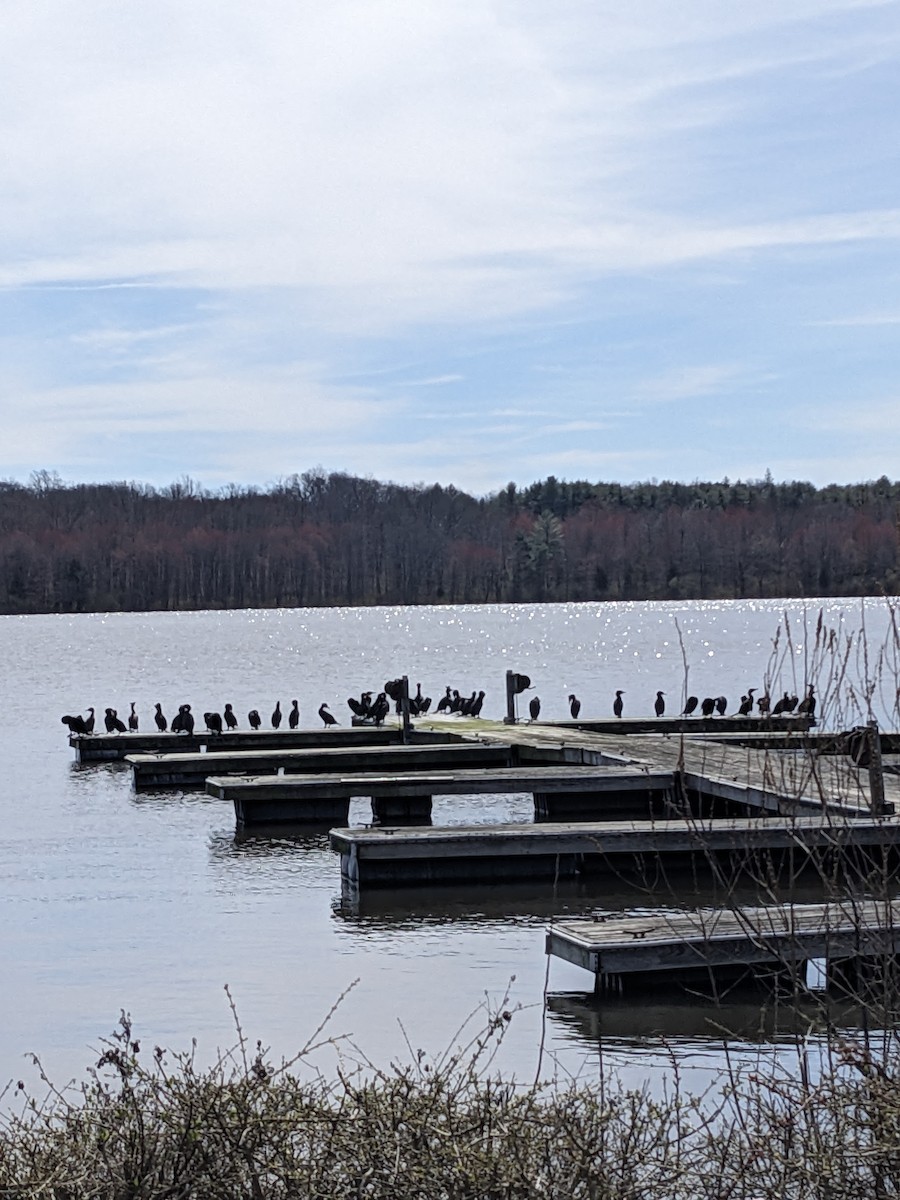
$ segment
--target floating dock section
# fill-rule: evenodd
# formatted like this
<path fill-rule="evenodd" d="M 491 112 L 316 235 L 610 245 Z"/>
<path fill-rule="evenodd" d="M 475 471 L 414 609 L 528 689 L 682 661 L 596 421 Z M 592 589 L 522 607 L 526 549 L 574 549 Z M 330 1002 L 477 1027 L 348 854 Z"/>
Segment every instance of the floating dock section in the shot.
<path fill-rule="evenodd" d="M 892 868 L 900 850 L 900 821 L 893 818 L 835 821 L 821 816 L 783 819 L 735 819 L 694 822 L 681 819 L 652 822 L 600 822 L 458 826 L 434 828 L 333 829 L 330 834 L 331 848 L 340 855 L 342 879 L 355 888 L 531 879 L 548 881 L 586 874 L 609 872 L 620 881 L 654 879 L 657 865 L 664 872 L 683 870 L 731 879 L 743 872 L 749 877 L 759 874 L 764 862 L 767 883 L 775 885 L 779 871 L 791 882 L 809 865 L 830 878 L 852 862 L 863 877 L 871 859 L 886 867 L 881 856 L 889 853 Z"/>
<path fill-rule="evenodd" d="M 233 802 L 238 826 L 295 821 L 331 821 L 346 825 L 351 797 L 370 797 L 374 819 L 381 822 L 410 821 L 430 822 L 433 795 L 533 794 L 536 815 L 552 814 L 557 805 L 567 810 L 588 794 L 597 809 L 635 802 L 647 809 L 655 796 L 668 796 L 673 786 L 673 774 L 616 768 L 552 766 L 434 771 L 412 771 L 394 774 L 361 773 L 312 775 L 298 774 L 242 778 L 233 776 L 209 777 L 206 784 L 208 794 Z"/>
<path fill-rule="evenodd" d="M 842 904 L 790 905 L 727 909 L 698 909 L 688 912 L 659 911 L 643 916 L 613 916 L 552 924 L 546 936 L 546 953 L 578 965 L 594 976 L 596 991 L 667 987 L 677 983 L 690 988 L 726 988 L 752 973 L 803 985 L 805 965 L 813 960 L 825 960 L 828 977 L 844 986 L 862 966 L 893 963 L 900 948 L 900 906 L 897 902 L 849 901 Z"/>

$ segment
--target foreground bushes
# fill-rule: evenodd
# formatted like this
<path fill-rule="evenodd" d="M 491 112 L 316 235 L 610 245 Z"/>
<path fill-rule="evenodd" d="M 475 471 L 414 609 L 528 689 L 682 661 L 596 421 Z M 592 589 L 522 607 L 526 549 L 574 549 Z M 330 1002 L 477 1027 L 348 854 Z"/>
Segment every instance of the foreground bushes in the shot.
<path fill-rule="evenodd" d="M 663 1101 L 609 1084 L 518 1086 L 485 1075 L 492 1049 L 509 1016 L 500 1013 L 484 1036 L 434 1064 L 415 1062 L 388 1072 L 336 1069 L 334 1079 L 299 1076 L 296 1061 L 273 1068 L 260 1046 L 250 1055 L 244 1041 L 211 1068 L 200 1070 L 192 1056 L 140 1051 L 127 1017 L 76 1097 L 51 1090 L 45 1103 L 27 1098 L 0 1128 L 0 1196 L 65 1200 L 151 1198 L 383 1197 L 387 1200 L 509 1200 L 537 1197 L 625 1200 L 724 1200 L 893 1197 L 900 1194 L 900 1057 L 893 1048 L 877 1058 L 859 1045 L 846 1045 L 818 1077 L 763 1068 L 740 1075 L 724 1071 L 725 1086 L 713 1097 L 686 1097 L 677 1089 Z"/>

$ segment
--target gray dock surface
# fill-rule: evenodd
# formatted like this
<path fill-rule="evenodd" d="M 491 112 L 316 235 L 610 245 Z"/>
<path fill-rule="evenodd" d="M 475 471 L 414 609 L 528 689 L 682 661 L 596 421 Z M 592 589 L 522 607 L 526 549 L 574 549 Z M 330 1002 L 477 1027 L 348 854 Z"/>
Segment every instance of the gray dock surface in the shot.
<path fill-rule="evenodd" d="M 732 860 L 737 867 L 758 875 L 761 855 L 791 855 L 791 871 L 798 870 L 805 857 L 820 865 L 827 857 L 833 871 L 837 856 L 859 851 L 896 851 L 900 844 L 900 820 L 895 818 L 835 819 L 820 817 L 633 821 L 559 822 L 417 828 L 332 829 L 329 836 L 332 849 L 341 856 L 342 876 L 359 887 L 514 878 L 551 879 L 606 869 L 629 869 L 635 860 L 650 856 L 665 868 L 692 855 L 707 866 Z"/>
<path fill-rule="evenodd" d="M 819 960 L 895 955 L 900 947 L 900 902 L 849 901 L 845 904 L 789 905 L 731 909 L 702 909 L 681 913 L 666 911 L 640 916 L 613 916 L 608 919 L 568 921 L 552 925 L 546 935 L 546 952 L 581 966 L 596 976 L 620 976 L 635 973 L 678 972 L 734 966 L 777 965 Z"/>

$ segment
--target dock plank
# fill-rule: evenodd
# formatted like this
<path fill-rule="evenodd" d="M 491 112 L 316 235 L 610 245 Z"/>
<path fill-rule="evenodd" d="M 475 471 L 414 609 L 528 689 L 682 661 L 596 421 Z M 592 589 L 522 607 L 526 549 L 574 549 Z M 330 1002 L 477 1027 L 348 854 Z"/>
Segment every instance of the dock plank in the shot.
<path fill-rule="evenodd" d="M 658 911 L 647 915 L 561 922 L 551 925 L 546 936 L 546 952 L 586 968 L 597 977 L 739 965 L 795 963 L 815 958 L 834 959 L 897 953 L 900 948 L 900 902 L 850 901 L 844 904 L 777 905 L 748 908 L 698 909 L 684 912 Z"/>
<path fill-rule="evenodd" d="M 517 824 L 449 826 L 425 828 L 331 829 L 330 846 L 341 858 L 342 876 L 356 886 L 396 886 L 424 882 L 460 882 L 473 878 L 514 878 L 523 875 L 523 859 L 533 880 L 636 865 L 638 858 L 652 859 L 666 868 L 690 859 L 711 869 L 731 863 L 734 872 L 752 875 L 761 856 L 787 856 L 791 871 L 828 860 L 832 871 L 837 857 L 874 852 L 877 856 L 900 849 L 900 820 L 893 818 L 848 819 L 815 817 L 634 821 L 550 822 L 537 825 Z"/>

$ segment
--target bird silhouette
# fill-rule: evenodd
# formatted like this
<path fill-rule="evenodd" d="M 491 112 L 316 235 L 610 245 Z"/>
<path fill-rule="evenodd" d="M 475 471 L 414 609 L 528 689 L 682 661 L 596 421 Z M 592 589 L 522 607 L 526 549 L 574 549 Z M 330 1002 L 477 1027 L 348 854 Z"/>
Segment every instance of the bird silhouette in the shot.
<path fill-rule="evenodd" d="M 108 733 L 117 732 L 126 732 L 126 725 L 117 717 L 117 711 L 113 708 L 105 708 L 105 726 Z"/>
<path fill-rule="evenodd" d="M 62 715 L 61 722 L 69 728 L 70 734 L 87 734 L 87 731 L 84 719 L 79 715 Z"/>
<path fill-rule="evenodd" d="M 529 703 L 529 712 L 532 721 L 536 721 L 539 716 L 541 708 L 541 703 L 538 696 L 534 696 Z"/>
<path fill-rule="evenodd" d="M 622 690 L 616 690 L 615 697 L 613 704 L 613 711 L 616 718 L 621 718 L 623 713 L 623 707 L 622 695 L 624 694 Z"/>
<path fill-rule="evenodd" d="M 739 716 L 747 716 L 752 714 L 754 700 L 753 695 L 756 689 L 751 687 L 746 695 L 742 696 L 738 712 Z"/>
<path fill-rule="evenodd" d="M 292 702 L 292 707 L 289 714 L 288 719 L 289 728 L 293 730 L 297 728 L 299 724 L 300 717 L 298 700 L 294 699 Z"/>
<path fill-rule="evenodd" d="M 88 717 L 84 718 L 85 732 L 89 735 L 93 734 L 95 723 L 95 711 L 93 707 L 88 707 Z"/>
<path fill-rule="evenodd" d="M 261 718 L 258 710 L 252 709 L 248 714 L 248 722 L 252 730 L 258 730 L 261 726 Z"/>
<path fill-rule="evenodd" d="M 577 719 L 581 709 L 581 703 L 575 694 L 569 694 L 568 698 L 570 709 L 570 714 L 572 719 Z"/>
<path fill-rule="evenodd" d="M 318 714 L 322 720 L 325 727 L 334 726 L 338 724 L 337 720 L 330 712 L 326 703 L 319 705 Z"/>
<path fill-rule="evenodd" d="M 158 730 L 161 732 L 165 732 L 168 727 L 167 719 L 163 713 L 160 702 L 155 704 L 155 711 L 154 720 Z"/>
<path fill-rule="evenodd" d="M 658 719 L 665 714 L 665 702 L 664 697 L 665 693 L 661 691 L 657 691 L 654 707 L 655 713 Z"/>
<path fill-rule="evenodd" d="M 271 715 L 271 722 L 272 728 L 277 730 L 279 728 L 282 721 L 282 714 L 280 706 L 280 700 L 276 702 L 276 706 Z"/>
<path fill-rule="evenodd" d="M 711 717 L 715 711 L 716 705 L 716 700 L 712 697 L 705 697 L 701 703 L 701 712 L 704 717 Z"/>
<path fill-rule="evenodd" d="M 128 727 L 130 731 L 135 732 L 139 730 L 139 718 L 135 708 L 135 702 L 130 702 L 130 713 L 128 719 Z"/>
<path fill-rule="evenodd" d="M 221 734 L 223 730 L 222 716 L 217 712 L 205 712 L 203 715 L 206 728 L 210 732 L 214 734 Z"/>
<path fill-rule="evenodd" d="M 224 707 L 224 712 L 223 716 L 225 724 L 230 731 L 236 728 L 238 723 L 236 717 L 234 716 L 232 704 L 226 703 Z"/>
<path fill-rule="evenodd" d="M 814 717 L 816 706 L 816 700 L 813 685 L 809 684 L 807 694 L 799 704 L 797 711 L 810 717 Z"/>
<path fill-rule="evenodd" d="M 695 712 L 699 703 L 699 698 L 693 695 L 688 697 L 682 714 L 684 716 L 690 716 Z"/>
<path fill-rule="evenodd" d="M 715 698 L 715 708 L 718 714 L 724 716 L 727 710 L 727 698 L 721 695 Z"/>

